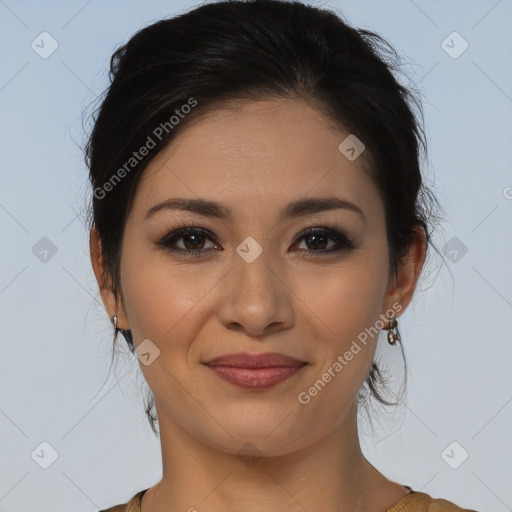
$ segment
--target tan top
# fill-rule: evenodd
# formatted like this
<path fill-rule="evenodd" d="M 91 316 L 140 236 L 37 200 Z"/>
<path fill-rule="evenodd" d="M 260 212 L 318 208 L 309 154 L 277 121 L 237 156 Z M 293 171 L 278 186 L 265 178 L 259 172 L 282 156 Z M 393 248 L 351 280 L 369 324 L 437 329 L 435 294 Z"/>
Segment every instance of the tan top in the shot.
<path fill-rule="evenodd" d="M 453 503 L 443 499 L 437 499 L 431 498 L 428 494 L 411 490 L 407 495 L 400 500 L 391 508 L 384 512 L 478 512 L 470 509 L 462 509 Z M 119 505 L 100 511 L 101 512 L 141 512 L 141 499 L 147 489 L 138 493 L 130 499 L 127 503 Z"/>

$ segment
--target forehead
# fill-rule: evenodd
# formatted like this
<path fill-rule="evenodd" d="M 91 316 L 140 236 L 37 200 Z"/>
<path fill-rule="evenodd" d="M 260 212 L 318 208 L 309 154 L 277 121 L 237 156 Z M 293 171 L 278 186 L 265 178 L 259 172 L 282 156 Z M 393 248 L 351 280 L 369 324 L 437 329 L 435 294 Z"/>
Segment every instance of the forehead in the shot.
<path fill-rule="evenodd" d="M 236 206 L 240 209 L 247 207 L 271 208 L 305 196 L 322 197 L 336 195 L 361 205 L 378 203 L 380 197 L 365 169 L 366 161 L 363 154 L 352 162 L 337 148 L 350 132 L 342 130 L 320 112 L 303 100 L 271 100 L 233 102 L 220 109 L 209 111 L 189 124 L 147 166 L 139 184 L 133 208 L 137 210 L 147 209 L 153 205 L 170 197 L 201 197 Z"/>

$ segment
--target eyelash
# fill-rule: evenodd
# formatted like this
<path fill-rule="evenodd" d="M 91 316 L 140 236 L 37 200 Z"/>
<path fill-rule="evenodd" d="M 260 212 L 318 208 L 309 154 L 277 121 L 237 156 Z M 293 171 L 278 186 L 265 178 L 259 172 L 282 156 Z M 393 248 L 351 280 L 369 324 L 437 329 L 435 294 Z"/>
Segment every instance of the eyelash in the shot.
<path fill-rule="evenodd" d="M 208 252 L 215 251 L 218 249 L 205 249 L 191 250 L 172 247 L 172 244 L 190 234 L 199 234 L 206 237 L 216 244 L 220 245 L 214 238 L 210 236 L 207 230 L 198 227 L 192 224 L 188 224 L 183 222 L 171 229 L 171 231 L 155 244 L 160 248 L 189 257 L 199 257 L 203 256 Z M 294 245 L 311 235 L 320 235 L 330 238 L 336 242 L 338 248 L 320 251 L 310 250 L 301 250 L 298 252 L 306 252 L 307 256 L 313 258 L 324 255 L 350 251 L 356 248 L 357 244 L 351 240 L 334 224 L 332 227 L 311 227 L 303 231 L 299 237 L 294 240 Z"/>

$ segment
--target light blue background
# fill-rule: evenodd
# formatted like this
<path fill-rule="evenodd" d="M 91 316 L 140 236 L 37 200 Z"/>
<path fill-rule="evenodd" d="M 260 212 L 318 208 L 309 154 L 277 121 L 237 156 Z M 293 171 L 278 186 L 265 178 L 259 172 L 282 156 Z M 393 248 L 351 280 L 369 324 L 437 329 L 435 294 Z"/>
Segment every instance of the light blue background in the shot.
<path fill-rule="evenodd" d="M 100 302 L 88 255 L 88 235 L 83 224 L 88 195 L 87 173 L 79 146 L 85 142 L 80 113 L 106 86 L 108 60 L 115 48 L 139 29 L 160 18 L 183 12 L 199 4 L 187 1 L 0 1 L 1 50 L 0 101 L 3 121 L 1 125 L 0 222 L 2 238 L 0 266 L 1 355 L 0 418 L 0 511 L 23 512 L 92 511 L 126 501 L 138 491 L 154 484 L 160 479 L 160 446 L 149 427 L 142 408 L 142 390 L 146 389 L 137 361 L 130 356 L 107 381 L 113 330 Z M 364 453 L 388 478 L 479 511 L 503 512 L 512 510 L 511 463 L 512 390 L 511 379 L 512 343 L 512 228 L 512 1 L 333 0 L 321 4 L 339 9 L 351 24 L 375 30 L 390 41 L 410 63 L 404 69 L 422 90 L 430 148 L 429 172 L 446 213 L 445 233 L 434 240 L 440 249 L 455 236 L 467 247 L 467 253 L 456 262 L 446 259 L 455 281 L 437 259 L 430 278 L 421 285 L 413 305 L 401 317 L 400 326 L 410 370 L 407 406 L 379 414 L 374 434 L 362 418 L 361 441 Z M 60 46 L 46 61 L 32 50 L 31 42 L 43 31 L 48 31 Z M 442 49 L 441 42 L 455 30 L 470 44 L 466 52 L 454 60 Z M 46 470 L 35 463 L 30 454 L 45 440 L 58 452 L 58 459 Z M 455 440 L 470 454 L 458 469 L 452 469 L 440 454 Z M 33 255 L 32 247 L 44 236 L 57 246 L 57 253 L 45 264 Z M 398 372 L 401 361 L 382 336 L 382 354 Z"/>

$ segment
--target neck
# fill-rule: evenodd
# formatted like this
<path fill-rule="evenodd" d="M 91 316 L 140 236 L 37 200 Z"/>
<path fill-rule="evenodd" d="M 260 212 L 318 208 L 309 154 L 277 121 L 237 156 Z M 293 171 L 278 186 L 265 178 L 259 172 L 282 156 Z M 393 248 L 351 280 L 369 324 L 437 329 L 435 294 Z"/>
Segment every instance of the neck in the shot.
<path fill-rule="evenodd" d="M 256 456 L 251 458 L 217 449 L 193 437 L 189 433 L 159 414 L 163 461 L 163 476 L 161 481 L 145 493 L 142 503 L 142 512 L 160 512 L 174 510 L 206 509 L 210 512 L 240 511 L 249 512 L 284 512 L 302 510 L 322 510 L 328 512 L 366 512 L 386 509 L 377 507 L 377 491 L 381 497 L 386 482 L 394 486 L 394 493 L 387 498 L 391 507 L 406 492 L 404 488 L 385 479 L 364 457 L 360 449 L 357 428 L 357 408 L 355 403 L 340 424 L 333 431 L 326 431 L 324 436 L 315 443 L 279 456 Z"/>

